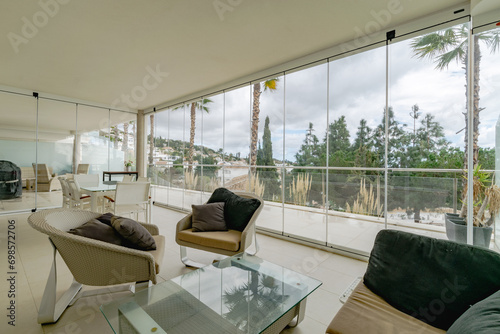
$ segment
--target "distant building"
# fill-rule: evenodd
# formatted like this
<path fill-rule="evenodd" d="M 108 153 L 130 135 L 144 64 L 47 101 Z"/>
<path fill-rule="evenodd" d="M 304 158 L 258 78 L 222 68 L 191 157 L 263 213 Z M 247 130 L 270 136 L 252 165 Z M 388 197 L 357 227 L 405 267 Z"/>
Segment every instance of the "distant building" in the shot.
<path fill-rule="evenodd" d="M 218 166 L 223 167 L 217 170 L 217 176 L 220 181 L 224 180 L 224 182 L 230 182 L 233 178 L 245 175 L 248 175 L 249 167 L 245 166 L 245 162 L 239 161 L 234 162 L 218 163 Z"/>

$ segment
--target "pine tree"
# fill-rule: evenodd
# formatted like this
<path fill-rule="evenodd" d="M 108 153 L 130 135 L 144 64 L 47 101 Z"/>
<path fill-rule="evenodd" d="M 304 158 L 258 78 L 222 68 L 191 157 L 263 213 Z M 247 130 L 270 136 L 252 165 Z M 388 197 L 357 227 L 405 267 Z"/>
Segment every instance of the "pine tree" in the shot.
<path fill-rule="evenodd" d="M 263 161 L 262 165 L 269 166 L 275 166 L 273 158 L 272 147 L 271 132 L 269 126 L 270 121 L 268 115 L 265 120 L 264 133 L 263 132 L 262 143 L 262 151 L 263 155 L 262 157 Z"/>
<path fill-rule="evenodd" d="M 349 138 L 350 136 L 344 114 L 340 118 L 329 125 L 329 148 L 330 154 L 334 153 L 338 151 L 345 152 L 349 151 L 350 147 L 350 143 Z"/>
<path fill-rule="evenodd" d="M 257 172 L 260 180 L 265 182 L 264 194 L 264 198 L 270 200 L 276 199 L 281 195 L 279 180 L 279 176 L 277 172 L 276 168 L 269 167 L 271 168 L 259 168 Z M 259 146 L 257 156 L 257 165 L 262 166 L 275 166 L 272 149 L 272 144 L 270 126 L 270 120 L 267 116 L 265 120 L 264 132 L 262 138 L 262 148 L 259 140 Z"/>

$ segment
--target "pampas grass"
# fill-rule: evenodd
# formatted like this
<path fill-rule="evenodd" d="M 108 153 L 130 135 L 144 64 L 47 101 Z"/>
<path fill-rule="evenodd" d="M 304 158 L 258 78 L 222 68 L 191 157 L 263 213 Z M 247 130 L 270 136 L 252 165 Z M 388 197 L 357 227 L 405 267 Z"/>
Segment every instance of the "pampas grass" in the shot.
<path fill-rule="evenodd" d="M 303 173 L 299 173 L 295 179 L 295 176 L 292 180 L 291 185 L 289 189 L 290 197 L 295 205 L 302 205 L 302 206 L 306 205 L 309 193 L 311 187 L 312 179 L 310 174 Z"/>
<path fill-rule="evenodd" d="M 195 190 L 198 183 L 198 177 L 194 171 L 189 171 L 188 169 L 185 173 L 185 183 L 186 189 Z"/>
<path fill-rule="evenodd" d="M 382 215 L 383 207 L 375 197 L 372 184 L 371 183 L 368 191 L 366 187 L 365 179 L 360 180 L 360 190 L 354 203 L 352 207 L 346 201 L 346 212 L 351 213 L 376 216 L 379 217 Z"/>

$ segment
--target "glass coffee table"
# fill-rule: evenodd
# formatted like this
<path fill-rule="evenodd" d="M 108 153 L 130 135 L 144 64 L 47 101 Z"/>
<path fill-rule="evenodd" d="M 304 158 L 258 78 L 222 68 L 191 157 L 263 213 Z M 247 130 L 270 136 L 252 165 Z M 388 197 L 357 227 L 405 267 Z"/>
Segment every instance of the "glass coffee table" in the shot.
<path fill-rule="evenodd" d="M 156 285 L 125 298 L 100 306 L 101 311 L 115 333 L 157 333 L 218 333 L 280 333 L 287 325 L 296 326 L 304 317 L 307 297 L 320 286 L 322 282 L 291 270 L 247 254 L 239 254 L 186 274 Z"/>

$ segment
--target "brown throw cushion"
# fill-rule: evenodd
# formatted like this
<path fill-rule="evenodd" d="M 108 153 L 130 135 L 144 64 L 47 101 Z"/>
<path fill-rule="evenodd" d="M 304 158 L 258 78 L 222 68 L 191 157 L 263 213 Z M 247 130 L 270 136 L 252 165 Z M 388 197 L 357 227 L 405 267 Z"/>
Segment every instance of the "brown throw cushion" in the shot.
<path fill-rule="evenodd" d="M 78 227 L 70 230 L 67 232 L 69 233 L 102 241 L 118 245 L 123 245 L 125 240 L 120 236 L 114 228 L 101 222 L 96 219 L 92 219 Z"/>
<path fill-rule="evenodd" d="M 152 236 L 147 229 L 137 222 L 131 219 L 123 217 L 115 216 L 111 219 L 111 225 L 123 238 L 127 240 L 129 244 L 128 247 L 134 248 L 142 250 L 155 250 L 156 246 L 155 242 Z"/>
<path fill-rule="evenodd" d="M 108 212 L 96 218 L 99 221 L 107 225 L 111 226 L 111 219 L 115 216 L 112 213 Z"/>
<path fill-rule="evenodd" d="M 217 202 L 219 203 L 214 203 L 202 205 L 192 205 L 192 227 L 194 232 L 219 231 L 228 231 L 224 218 L 224 202 Z"/>

